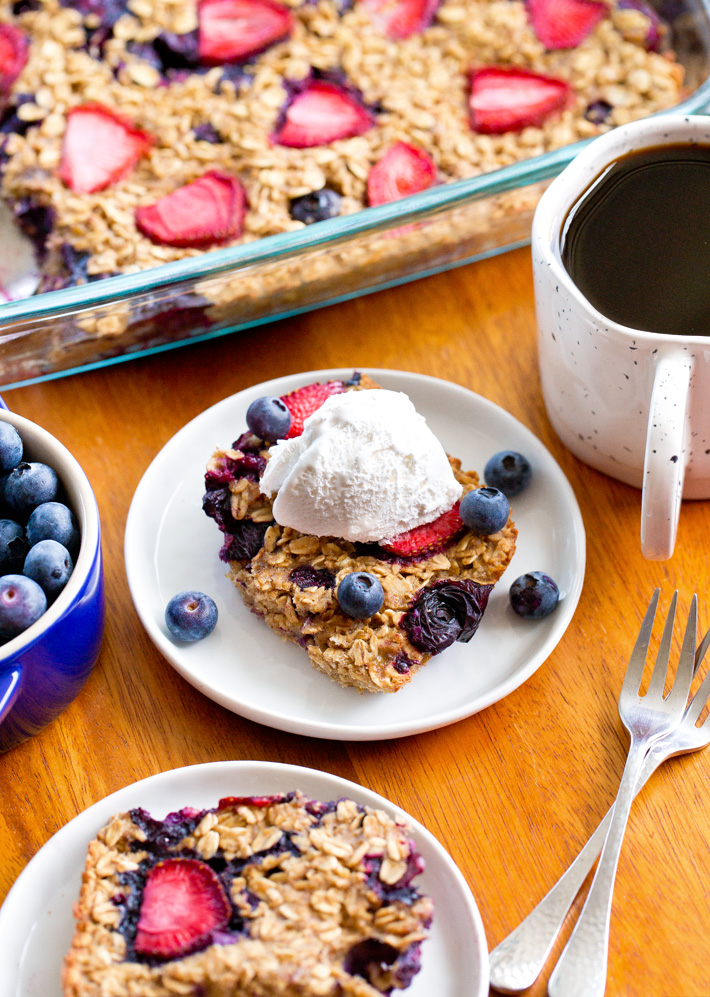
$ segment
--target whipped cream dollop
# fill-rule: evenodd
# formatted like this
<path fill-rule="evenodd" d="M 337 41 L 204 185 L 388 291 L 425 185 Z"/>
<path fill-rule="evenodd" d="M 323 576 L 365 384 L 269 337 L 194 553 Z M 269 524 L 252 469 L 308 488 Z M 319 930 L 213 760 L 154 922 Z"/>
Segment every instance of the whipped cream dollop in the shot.
<path fill-rule="evenodd" d="M 305 420 L 303 433 L 294 439 L 280 441 L 269 450 L 269 460 L 259 483 L 263 494 L 276 497 L 272 507 L 276 522 L 306 534 L 337 537 L 351 541 L 382 542 L 434 519 L 452 507 L 462 492 L 442 446 L 406 394 L 383 389 L 351 391 L 329 397 L 319 409 Z"/>

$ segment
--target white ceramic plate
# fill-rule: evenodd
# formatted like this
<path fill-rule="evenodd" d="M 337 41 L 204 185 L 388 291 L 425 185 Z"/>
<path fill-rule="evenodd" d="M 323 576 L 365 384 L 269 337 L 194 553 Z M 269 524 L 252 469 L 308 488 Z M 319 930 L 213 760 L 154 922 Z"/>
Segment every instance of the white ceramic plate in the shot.
<path fill-rule="evenodd" d="M 479 630 L 469 644 L 455 644 L 433 659 L 397 694 L 363 694 L 341 687 L 312 668 L 305 652 L 293 643 L 283 641 L 247 609 L 225 574 L 226 567 L 218 558 L 222 534 L 201 509 L 205 466 L 214 448 L 228 446 L 246 429 L 246 410 L 255 397 L 280 394 L 313 381 L 351 377 L 352 369 L 310 372 L 266 382 L 223 400 L 191 421 L 167 443 L 148 468 L 134 495 L 126 525 L 125 558 L 128 581 L 135 607 L 152 641 L 179 673 L 203 693 L 234 712 L 277 729 L 326 738 L 362 740 L 397 737 L 440 727 L 472 714 L 502 698 L 523 683 L 552 652 L 572 618 L 581 591 L 585 564 L 585 534 L 576 498 L 562 470 L 538 439 L 506 411 L 464 388 L 445 381 L 411 373 L 370 369 L 366 372 L 385 387 L 407 393 L 448 452 L 460 458 L 465 467 L 482 471 L 487 459 L 502 448 L 525 453 L 535 472 L 530 487 L 511 502 L 519 536 L 516 554 L 491 597 Z M 218 626 L 206 640 L 180 645 L 170 638 L 164 622 L 165 605 L 174 594 L 189 589 L 207 592 L 220 610 Z M 508 590 L 513 579 L 530 570 L 543 570 L 557 581 L 563 598 L 554 613 L 542 621 L 524 621 L 509 607 Z"/>
<path fill-rule="evenodd" d="M 232 795 L 265 795 L 299 789 L 313 798 L 326 801 L 345 796 L 407 819 L 426 864 L 419 888 L 435 900 L 435 917 L 431 935 L 422 948 L 422 969 L 405 993 L 410 997 L 483 997 L 488 994 L 488 955 L 483 925 L 472 893 L 450 856 L 428 830 L 383 797 L 352 782 L 313 769 L 255 761 L 228 761 L 185 767 L 161 773 L 119 790 L 87 809 L 54 835 L 29 863 L 12 888 L 0 911 L 0 997 L 61 997 L 60 970 L 73 934 L 72 903 L 78 898 L 87 845 L 113 814 L 141 806 L 158 818 L 183 807 L 209 808 L 216 806 L 221 797 Z"/>

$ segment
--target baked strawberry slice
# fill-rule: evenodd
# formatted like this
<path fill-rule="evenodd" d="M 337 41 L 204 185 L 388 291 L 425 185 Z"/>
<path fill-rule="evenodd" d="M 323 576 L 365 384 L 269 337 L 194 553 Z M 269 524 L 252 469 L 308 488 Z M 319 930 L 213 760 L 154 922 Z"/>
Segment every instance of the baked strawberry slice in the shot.
<path fill-rule="evenodd" d="M 396 39 L 403 39 L 422 31 L 431 24 L 442 0 L 364 0 L 364 5 L 371 11 L 374 21 L 389 38 Z"/>
<path fill-rule="evenodd" d="M 69 110 L 58 176 L 76 193 L 92 193 L 103 189 L 121 180 L 131 172 L 141 157 L 147 154 L 152 143 L 151 136 L 139 129 L 130 121 L 106 106 L 96 103 L 88 103 Z"/>
<path fill-rule="evenodd" d="M 549 50 L 577 47 L 590 34 L 598 22 L 609 13 L 609 9 L 606 3 L 595 0 L 526 0 L 527 10 L 535 33 L 542 44 Z"/>
<path fill-rule="evenodd" d="M 25 33 L 13 25 L 6 23 L 0 23 L 0 96 L 6 96 L 10 91 L 15 81 L 27 62 L 29 46 L 29 40 Z"/>
<path fill-rule="evenodd" d="M 388 542 L 381 545 L 388 552 L 407 558 L 419 557 L 425 554 L 431 555 L 442 549 L 464 529 L 464 524 L 459 513 L 459 501 L 452 508 L 430 523 L 418 526 L 393 538 Z"/>
<path fill-rule="evenodd" d="M 226 242 L 241 235 L 247 204 L 246 193 L 237 177 L 212 169 L 196 180 L 175 190 L 152 204 L 137 208 L 135 215 L 137 226 L 142 233 L 155 242 L 176 247 L 199 247 Z"/>
<path fill-rule="evenodd" d="M 198 7 L 199 37 L 198 49 L 200 61 L 208 66 L 242 61 L 265 50 L 273 44 L 289 36 L 294 26 L 294 19 L 291 9 L 274 0 L 200 0 Z"/>
<path fill-rule="evenodd" d="M 329 397 L 343 392 L 347 389 L 342 381 L 330 381 L 325 383 L 316 382 L 295 390 L 280 397 L 291 413 L 291 425 L 286 438 L 289 439 L 302 435 L 304 420 L 314 413 L 325 401 Z"/>
<path fill-rule="evenodd" d="M 272 137 L 274 143 L 293 148 L 307 148 L 328 144 L 336 140 L 360 135 L 373 126 L 375 119 L 373 114 L 364 104 L 353 88 L 329 79 L 310 77 L 301 82 L 286 84 L 292 94 L 283 109 Z"/>
<path fill-rule="evenodd" d="M 425 151 L 402 141 L 398 141 L 385 154 L 371 169 L 367 181 L 367 192 L 369 204 L 373 206 L 387 203 L 428 188 L 435 184 L 437 179 L 436 165 Z"/>
<path fill-rule="evenodd" d="M 568 105 L 572 96 L 571 86 L 563 80 L 512 67 L 487 66 L 471 71 L 470 78 L 471 87 L 469 101 L 471 124 L 476 131 L 486 134 L 499 134 L 509 131 L 518 131 L 529 126 L 540 126 L 548 118 Z"/>
<path fill-rule="evenodd" d="M 137 954 L 162 959 L 178 958 L 207 946 L 210 942 L 212 932 L 225 929 L 231 917 L 231 906 L 220 880 L 210 866 L 200 860 L 188 858 L 170 858 L 156 864 L 148 874 L 143 891 L 134 947 Z"/>

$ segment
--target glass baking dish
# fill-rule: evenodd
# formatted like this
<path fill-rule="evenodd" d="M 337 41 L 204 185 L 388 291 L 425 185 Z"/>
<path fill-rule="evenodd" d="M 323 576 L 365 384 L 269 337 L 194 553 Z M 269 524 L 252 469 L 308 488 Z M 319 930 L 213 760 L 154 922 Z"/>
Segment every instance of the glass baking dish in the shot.
<path fill-rule="evenodd" d="M 8 389 L 130 359 L 225 334 L 416 279 L 528 243 L 534 209 L 543 189 L 590 139 L 473 178 L 440 185 L 405 199 L 244 244 L 132 273 L 0 304 L 0 387 Z M 686 99 L 674 108 L 656 113 L 703 113 L 710 104 L 710 0 L 654 0 L 673 30 L 670 43 L 685 71 Z M 0 233 L 7 250 L 13 236 L 0 219 Z"/>

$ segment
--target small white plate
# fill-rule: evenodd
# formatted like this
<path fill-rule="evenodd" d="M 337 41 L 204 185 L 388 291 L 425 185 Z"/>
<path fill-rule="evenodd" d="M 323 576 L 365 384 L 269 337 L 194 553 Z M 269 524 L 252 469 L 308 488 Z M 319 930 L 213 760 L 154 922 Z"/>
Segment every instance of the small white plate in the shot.
<path fill-rule="evenodd" d="M 313 668 L 303 648 L 282 640 L 246 608 L 217 556 L 222 538 L 214 522 L 201 511 L 205 466 L 214 449 L 228 447 L 246 429 L 246 410 L 255 397 L 281 394 L 313 381 L 351 377 L 352 369 L 308 372 L 263 383 L 224 400 L 199 415 L 173 437 L 152 462 L 135 492 L 126 525 L 125 560 L 129 586 L 138 614 L 154 644 L 181 675 L 207 696 L 242 716 L 285 731 L 343 740 L 392 738 L 437 728 L 466 717 L 501 699 L 524 682 L 552 652 L 570 622 L 581 592 L 585 563 L 585 533 L 577 501 L 563 471 L 539 440 L 506 411 L 464 388 L 442 380 L 411 373 L 367 369 L 367 373 L 385 387 L 407 393 L 448 452 L 481 474 L 487 459 L 502 448 L 525 453 L 535 470 L 530 487 L 511 501 L 519 534 L 516 555 L 493 592 L 479 630 L 470 643 L 456 643 L 431 661 L 397 694 L 363 694 L 341 687 Z M 180 645 L 170 638 L 164 620 L 165 607 L 170 598 L 182 590 L 201 590 L 216 600 L 220 622 L 207 640 Z M 516 576 L 539 569 L 556 579 L 563 598 L 551 616 L 539 621 L 521 620 L 510 608 L 507 589 Z"/>
<path fill-rule="evenodd" d="M 16 880 L 0 911 L 0 997 L 61 997 L 60 973 L 63 959 L 70 946 L 74 928 L 72 904 L 78 898 L 88 842 L 113 815 L 140 806 L 159 819 L 182 807 L 211 808 L 224 796 L 265 795 L 299 789 L 312 798 L 327 801 L 345 796 L 407 820 L 427 866 L 419 882 L 419 889 L 433 898 L 436 908 L 431 935 L 422 947 L 422 969 L 406 992 L 407 997 L 483 997 L 488 994 L 488 953 L 483 925 L 474 899 L 458 867 L 433 835 L 401 809 L 370 790 L 337 776 L 307 768 L 262 761 L 229 761 L 190 766 L 157 774 L 113 793 L 74 818 L 42 847 Z"/>

